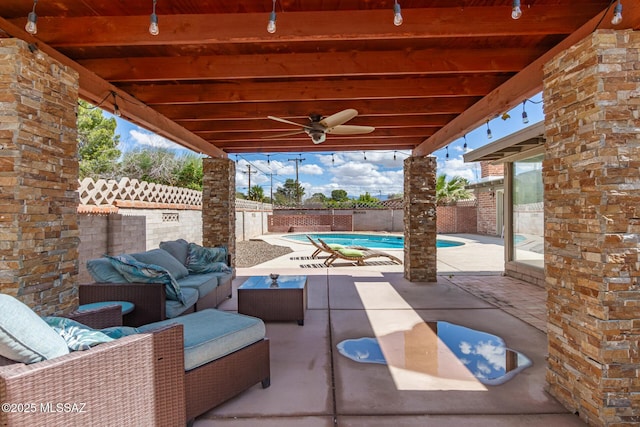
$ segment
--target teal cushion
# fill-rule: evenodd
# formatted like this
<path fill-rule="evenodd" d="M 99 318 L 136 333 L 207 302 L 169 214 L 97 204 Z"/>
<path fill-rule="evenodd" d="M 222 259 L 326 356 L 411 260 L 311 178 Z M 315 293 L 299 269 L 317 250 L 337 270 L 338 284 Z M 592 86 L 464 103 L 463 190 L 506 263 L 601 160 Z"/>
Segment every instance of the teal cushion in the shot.
<path fill-rule="evenodd" d="M 179 239 L 172 241 L 164 241 L 159 244 L 160 248 L 165 250 L 168 252 L 184 265 L 186 266 L 187 262 L 188 252 L 188 242 L 183 239 Z"/>
<path fill-rule="evenodd" d="M 197 289 L 193 288 L 185 288 L 181 290 L 185 300 L 185 304 L 174 300 L 167 300 L 165 306 L 165 314 L 167 318 L 172 318 L 176 317 L 180 315 L 195 304 L 199 298 L 199 294 Z"/>
<path fill-rule="evenodd" d="M 155 249 L 144 252 L 129 254 L 141 263 L 156 265 L 163 267 L 177 280 L 187 276 L 189 272 L 186 267 L 182 264 L 173 256 L 168 252 L 163 249 Z"/>
<path fill-rule="evenodd" d="M 75 351 L 87 350 L 96 345 L 112 341 L 114 339 L 99 331 L 88 327 L 78 322 L 71 319 L 62 317 L 49 316 L 42 319 L 64 339 L 69 349 Z"/>
<path fill-rule="evenodd" d="M 146 325 L 139 328 L 142 333 L 161 326 L 178 323 L 182 324 L 184 328 L 185 370 L 190 370 L 241 349 L 264 338 L 265 334 L 265 326 L 262 320 L 254 317 L 212 309 L 208 309 L 182 316 Z"/>
<path fill-rule="evenodd" d="M 205 274 L 192 274 L 179 280 L 178 281 L 182 290 L 186 288 L 192 288 L 197 290 L 200 298 L 201 298 L 214 291 L 218 285 L 218 279 L 217 274 L 221 273 L 207 273 Z"/>
<path fill-rule="evenodd" d="M 14 297 L 4 294 L 0 294 L 0 355 L 14 361 L 28 364 L 50 359 L 70 353 L 67 345 L 63 338 L 55 331 L 39 316 L 23 303 Z"/>
<path fill-rule="evenodd" d="M 189 243 L 189 253 L 186 266 L 190 273 L 228 272 L 233 270 L 226 264 L 227 258 L 227 249 L 224 247 L 217 247 L 209 248 L 203 247 L 194 243 Z"/>
<path fill-rule="evenodd" d="M 336 251 L 343 255 L 349 257 L 361 257 L 363 256 L 363 252 L 357 249 L 349 248 L 341 248 Z"/>
<path fill-rule="evenodd" d="M 127 281 L 113 266 L 107 258 L 99 258 L 87 261 L 86 265 L 88 270 L 95 282 L 102 283 L 126 283 Z"/>
<path fill-rule="evenodd" d="M 165 285 L 167 299 L 179 301 L 184 304 L 185 300 L 179 285 L 167 270 L 160 266 L 142 263 L 131 256 L 126 254 L 115 256 L 111 256 L 105 255 L 116 269 L 123 275 L 128 282 L 137 283 L 161 283 Z"/>

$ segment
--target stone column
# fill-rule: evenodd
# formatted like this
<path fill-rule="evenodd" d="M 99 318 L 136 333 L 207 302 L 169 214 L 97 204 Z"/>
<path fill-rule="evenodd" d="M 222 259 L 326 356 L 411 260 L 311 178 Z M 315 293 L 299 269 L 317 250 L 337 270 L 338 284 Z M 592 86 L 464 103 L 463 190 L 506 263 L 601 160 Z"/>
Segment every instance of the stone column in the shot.
<path fill-rule="evenodd" d="M 550 393 L 591 425 L 606 426 L 638 425 L 640 418 L 640 382 L 638 375 L 640 360 L 640 266 L 638 254 L 640 241 L 640 32 L 599 30 L 552 60 L 545 67 L 544 94 L 545 105 L 546 151 L 543 167 L 543 179 L 545 191 L 545 269 L 549 315 L 548 330 L 549 352 L 547 378 Z"/>
<path fill-rule="evenodd" d="M 231 257 L 231 265 L 235 266 L 235 197 L 236 193 L 235 186 L 235 163 L 231 160 L 223 158 L 204 158 L 203 163 L 203 191 L 202 212 L 203 246 L 227 246 Z"/>
<path fill-rule="evenodd" d="M 79 169 L 77 151 L 76 120 L 78 93 L 78 74 L 38 51 L 32 54 L 26 42 L 15 39 L 0 39 L 0 292 L 16 296 L 42 315 L 67 313 L 77 307 L 78 244 L 79 240 L 77 211 L 78 201 L 77 187 Z"/>
<path fill-rule="evenodd" d="M 437 270 L 436 255 L 436 237 L 437 233 L 436 220 L 436 170 L 437 162 L 435 157 L 408 157 L 404 162 L 404 277 L 410 281 L 424 281 L 435 282 Z"/>

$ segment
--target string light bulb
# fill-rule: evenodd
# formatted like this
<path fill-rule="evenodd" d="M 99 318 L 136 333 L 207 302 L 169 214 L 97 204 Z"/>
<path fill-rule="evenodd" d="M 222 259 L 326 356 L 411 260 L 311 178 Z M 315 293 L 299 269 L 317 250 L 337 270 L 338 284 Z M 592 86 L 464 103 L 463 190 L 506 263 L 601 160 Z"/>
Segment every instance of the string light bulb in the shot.
<path fill-rule="evenodd" d="M 275 12 L 276 4 L 276 0 L 273 0 L 273 7 L 271 12 L 270 15 L 267 27 L 267 31 L 272 34 L 276 32 L 276 10 Z"/>
<path fill-rule="evenodd" d="M 394 161 L 397 160 L 396 153 L 396 151 L 394 151 L 393 158 Z"/>
<path fill-rule="evenodd" d="M 613 16 L 611 22 L 612 25 L 617 25 L 621 23 L 622 21 L 622 6 L 620 0 L 618 0 L 616 6 L 614 7 L 614 11 Z"/>
<path fill-rule="evenodd" d="M 118 105 L 117 104 L 117 96 L 115 92 L 111 92 L 114 99 L 114 115 L 117 117 L 121 117 L 121 112 Z"/>
<path fill-rule="evenodd" d="M 521 4 L 520 0 L 513 0 L 512 12 L 511 15 L 512 19 L 516 20 L 520 18 L 522 15 Z"/>
<path fill-rule="evenodd" d="M 522 105 L 523 107 L 522 118 L 523 124 L 528 124 L 529 122 L 528 116 L 525 110 L 525 108 L 526 100 L 524 100 Z"/>
<path fill-rule="evenodd" d="M 466 149 L 467 149 L 468 146 L 466 138 L 466 134 L 463 136 L 464 140 L 463 148 Z"/>
<path fill-rule="evenodd" d="M 445 158 L 448 159 L 449 159 L 449 155 L 448 146 L 445 147 L 446 153 Z"/>
<path fill-rule="evenodd" d="M 332 153 L 332 160 L 331 158 L 332 166 L 335 162 L 334 153 Z"/>
<path fill-rule="evenodd" d="M 364 160 L 366 161 L 367 160 L 366 153 L 367 152 L 363 152 L 364 156 Z"/>
<path fill-rule="evenodd" d="M 153 36 L 157 36 L 159 33 L 158 18 L 156 14 L 156 6 L 157 0 L 153 0 L 153 4 L 152 15 L 151 13 L 150 18 L 149 33 Z"/>
<path fill-rule="evenodd" d="M 37 4 L 37 0 L 34 0 L 32 11 L 28 14 L 28 18 L 27 22 L 25 26 L 25 30 L 29 33 L 33 35 L 37 34 L 37 14 L 35 13 L 35 9 Z"/>
<path fill-rule="evenodd" d="M 489 126 L 489 121 L 488 119 L 486 123 L 487 127 L 487 137 L 488 139 L 492 139 L 492 134 L 491 130 Z"/>
<path fill-rule="evenodd" d="M 394 21 L 393 21 L 395 26 L 401 26 L 403 23 L 403 18 L 401 12 L 401 8 L 397 1 L 398 0 L 395 0 L 394 5 Z"/>

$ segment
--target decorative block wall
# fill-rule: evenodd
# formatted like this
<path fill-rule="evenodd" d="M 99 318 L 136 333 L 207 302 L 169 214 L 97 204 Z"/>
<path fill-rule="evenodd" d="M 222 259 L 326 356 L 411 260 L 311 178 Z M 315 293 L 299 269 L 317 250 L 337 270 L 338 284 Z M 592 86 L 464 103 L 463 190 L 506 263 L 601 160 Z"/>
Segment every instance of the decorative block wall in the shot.
<path fill-rule="evenodd" d="M 235 197 L 236 193 L 235 186 L 235 164 L 232 160 L 220 158 L 204 158 L 203 163 L 203 178 L 202 209 L 203 245 L 208 247 L 226 245 L 231 255 L 231 264 L 235 266 Z"/>
<path fill-rule="evenodd" d="M 544 84 L 546 151 L 542 169 L 545 194 L 545 267 L 549 317 L 548 330 L 549 351 L 547 379 L 551 393 L 590 425 L 609 426 L 637 426 L 640 419 L 640 381 L 638 377 L 640 362 L 640 260 L 638 256 L 640 242 L 640 32 L 599 30 L 546 64 Z"/>
<path fill-rule="evenodd" d="M 436 169 L 437 163 L 435 157 L 408 157 L 404 162 L 404 260 L 404 277 L 410 281 L 424 281 L 435 282 L 437 271 L 436 248 L 437 223 L 436 204 Z"/>
<path fill-rule="evenodd" d="M 78 76 L 75 71 L 60 64 L 43 54 L 37 55 L 31 52 L 25 42 L 15 39 L 0 39 L 0 199 L 0 292 L 16 296 L 40 314 L 62 314 L 77 308 L 78 235 L 77 210 L 78 163 L 76 135 L 76 115 L 78 95 Z"/>

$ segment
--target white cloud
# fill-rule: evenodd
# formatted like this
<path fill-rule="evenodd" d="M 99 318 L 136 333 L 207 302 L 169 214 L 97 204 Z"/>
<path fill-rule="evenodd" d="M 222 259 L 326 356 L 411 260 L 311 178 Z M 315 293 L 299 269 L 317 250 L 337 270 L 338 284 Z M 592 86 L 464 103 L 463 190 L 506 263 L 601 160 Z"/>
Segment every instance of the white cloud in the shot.
<path fill-rule="evenodd" d="M 157 148 L 170 149 L 174 150 L 177 149 L 184 149 L 184 148 L 165 138 L 159 135 L 152 133 L 136 129 L 131 129 L 129 134 L 133 141 L 137 145 L 144 145 L 153 147 Z"/>
<path fill-rule="evenodd" d="M 479 177 L 479 166 L 475 163 L 465 163 L 461 155 L 460 156 L 443 161 L 444 162 L 439 161 L 437 167 L 437 174 L 440 175 L 444 173 L 449 178 L 458 175 L 470 181 L 476 181 Z"/>
<path fill-rule="evenodd" d="M 321 167 L 315 164 L 304 164 L 299 167 L 299 174 L 316 175 L 323 175 L 324 171 Z"/>
<path fill-rule="evenodd" d="M 463 354 L 471 354 L 471 351 L 472 347 L 468 342 L 462 341 L 461 341 L 459 345 L 460 349 Z"/>

